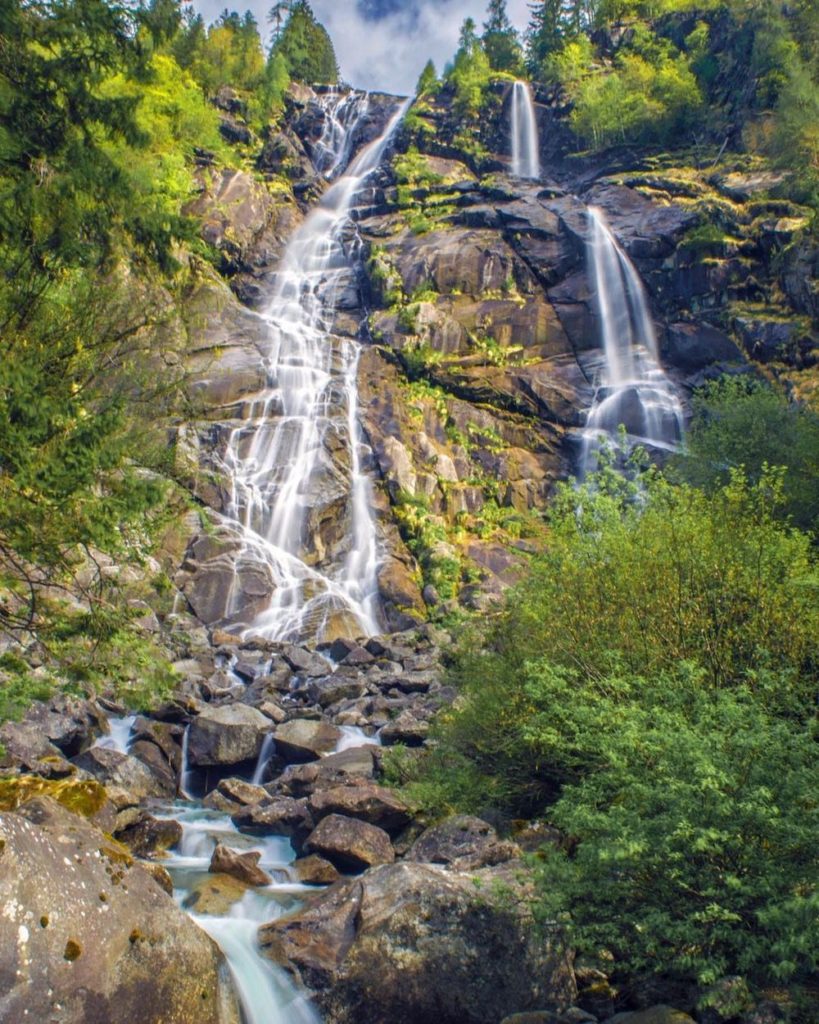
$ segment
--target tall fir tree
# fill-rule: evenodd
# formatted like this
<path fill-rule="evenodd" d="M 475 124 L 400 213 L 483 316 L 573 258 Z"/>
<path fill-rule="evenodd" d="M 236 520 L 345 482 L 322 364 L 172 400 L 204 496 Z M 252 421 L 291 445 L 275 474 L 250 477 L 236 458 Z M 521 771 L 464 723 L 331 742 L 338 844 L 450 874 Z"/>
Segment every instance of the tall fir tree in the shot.
<path fill-rule="evenodd" d="M 487 11 L 487 20 L 484 24 L 484 33 L 481 40 L 493 71 L 517 72 L 521 67 L 523 54 L 518 34 L 509 20 L 505 0 L 490 0 Z"/>

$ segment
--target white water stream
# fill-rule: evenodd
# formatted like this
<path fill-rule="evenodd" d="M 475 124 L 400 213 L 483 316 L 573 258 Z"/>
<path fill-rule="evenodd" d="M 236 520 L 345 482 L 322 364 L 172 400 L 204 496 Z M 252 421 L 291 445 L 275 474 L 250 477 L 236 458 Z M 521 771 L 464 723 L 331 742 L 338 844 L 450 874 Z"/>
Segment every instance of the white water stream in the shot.
<path fill-rule="evenodd" d="M 674 386 L 661 367 L 656 335 L 643 285 L 635 268 L 612 234 L 600 209 L 588 207 L 587 266 L 599 323 L 604 362 L 602 373 L 597 381 L 594 400 L 588 412 L 584 430 L 581 468 L 583 476 L 595 467 L 601 440 L 616 447 L 618 427 L 625 426 L 630 448 L 639 443 L 654 448 L 673 449 L 681 438 L 683 429 L 683 410 Z"/>
<path fill-rule="evenodd" d="M 522 81 L 516 81 L 512 88 L 511 113 L 511 153 L 512 157 L 511 172 L 514 177 L 533 180 L 540 178 L 539 141 L 537 123 L 533 99 L 530 86 Z"/>
<path fill-rule="evenodd" d="M 377 167 L 410 102 L 399 105 L 380 137 L 365 147 L 332 185 L 289 242 L 276 275 L 272 297 L 263 314 L 270 336 L 264 358 L 269 386 L 247 402 L 247 419 L 230 433 L 224 463 L 232 487 L 227 517 L 241 527 L 242 547 L 235 559 L 234 580 L 227 617 L 234 628 L 271 639 L 317 639 L 343 624 L 351 634 L 377 634 L 381 625 L 377 578 L 378 550 L 370 481 L 362 467 L 363 441 L 359 425 L 356 380 L 360 350 L 356 341 L 333 334 L 333 320 L 339 298 L 350 279 L 352 261 L 346 244 L 356 197 Z M 326 115 L 324 135 L 316 148 L 320 166 L 328 178 L 337 175 L 349 153 L 356 128 L 369 109 L 366 96 L 329 93 L 320 99 Z M 273 594 L 266 607 L 248 617 L 242 610 L 241 578 L 243 570 L 262 571 L 271 582 Z M 317 526 L 317 508 L 344 537 L 325 546 Z"/>

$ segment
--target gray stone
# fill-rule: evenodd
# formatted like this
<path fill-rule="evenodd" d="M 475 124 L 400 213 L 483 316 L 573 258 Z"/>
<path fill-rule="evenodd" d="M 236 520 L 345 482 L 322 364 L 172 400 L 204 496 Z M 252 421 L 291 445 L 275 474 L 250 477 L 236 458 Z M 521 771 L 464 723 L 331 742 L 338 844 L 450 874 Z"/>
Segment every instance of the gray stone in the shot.
<path fill-rule="evenodd" d="M 230 704 L 204 711 L 193 720 L 190 727 L 188 747 L 189 763 L 194 766 L 233 765 L 257 759 L 265 734 L 270 730 L 270 720 L 256 709 L 243 704 Z"/>

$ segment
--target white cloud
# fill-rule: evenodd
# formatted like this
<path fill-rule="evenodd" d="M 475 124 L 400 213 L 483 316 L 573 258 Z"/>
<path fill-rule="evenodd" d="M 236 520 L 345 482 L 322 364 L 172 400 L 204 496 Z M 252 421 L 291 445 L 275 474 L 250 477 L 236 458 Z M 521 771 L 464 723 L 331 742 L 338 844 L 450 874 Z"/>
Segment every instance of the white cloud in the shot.
<path fill-rule="evenodd" d="M 404 94 L 412 92 L 425 62 L 431 58 L 439 72 L 455 52 L 460 25 L 466 17 L 473 17 L 480 27 L 487 11 L 485 0 L 420 0 L 379 21 L 369 21 L 361 17 L 354 0 L 312 0 L 312 7 L 318 20 L 324 24 L 332 38 L 344 79 L 356 87 Z M 519 30 L 524 29 L 529 19 L 528 0 L 508 0 L 509 18 Z M 238 9 L 251 8 L 263 30 L 267 28 L 267 13 L 273 1 L 251 0 Z M 225 7 L 225 0 L 194 0 L 194 6 L 210 21 Z"/>

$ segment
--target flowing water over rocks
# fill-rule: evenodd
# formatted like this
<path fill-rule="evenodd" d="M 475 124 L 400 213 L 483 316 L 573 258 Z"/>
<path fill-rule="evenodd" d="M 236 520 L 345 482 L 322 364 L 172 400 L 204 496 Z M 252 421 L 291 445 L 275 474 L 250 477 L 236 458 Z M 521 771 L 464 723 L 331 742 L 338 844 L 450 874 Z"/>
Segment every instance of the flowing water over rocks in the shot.
<path fill-rule="evenodd" d="M 588 209 L 587 262 L 599 325 L 604 361 L 596 386 L 594 401 L 588 412 L 583 437 L 581 468 L 584 474 L 595 468 L 601 440 L 617 445 L 616 432 L 622 424 L 628 436 L 628 448 L 641 444 L 657 449 L 673 449 L 683 436 L 683 409 L 673 384 L 660 365 L 656 335 L 643 285 L 635 268 L 614 237 L 601 210 L 590 205 Z"/>
<path fill-rule="evenodd" d="M 356 383 L 360 348 L 355 341 L 332 332 L 334 316 L 349 281 L 355 235 L 350 216 L 357 196 L 380 161 L 408 105 L 398 105 L 382 134 L 359 153 L 292 237 L 277 271 L 271 299 L 262 313 L 269 337 L 263 357 L 267 387 L 243 401 L 244 419 L 231 430 L 223 460 L 231 490 L 224 520 L 230 532 L 239 527 L 238 540 L 229 555 L 234 572 L 222 619 L 227 628 L 272 639 L 322 638 L 335 632 L 374 634 L 379 631 L 378 552 L 370 482 L 364 468 L 365 449 L 359 428 Z M 316 147 L 317 168 L 328 177 L 336 176 L 349 154 L 352 133 L 367 110 L 366 95 L 330 93 L 320 100 L 326 113 L 325 129 Z"/>

